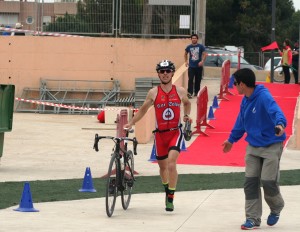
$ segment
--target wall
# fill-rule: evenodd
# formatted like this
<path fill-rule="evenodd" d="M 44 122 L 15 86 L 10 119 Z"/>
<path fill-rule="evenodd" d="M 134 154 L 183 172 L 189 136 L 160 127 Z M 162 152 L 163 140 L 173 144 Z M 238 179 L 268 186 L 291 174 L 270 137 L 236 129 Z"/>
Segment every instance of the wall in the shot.
<path fill-rule="evenodd" d="M 177 67 L 177 71 L 173 79 L 175 84 L 186 86 L 187 80 L 186 68 L 182 66 L 184 59 L 183 60 L 184 49 L 190 41 L 189 39 L 143 39 L 121 38 L 97 38 L 87 37 L 83 38 L 49 37 L 39 37 L 27 36 L 23 37 L 3 36 L 0 39 L 0 84 L 14 84 L 16 88 L 15 97 L 21 97 L 22 91 L 24 87 L 39 88 L 40 78 L 72 80 L 105 80 L 116 79 L 120 80 L 121 90 L 130 90 L 134 89 L 135 81 L 135 77 L 156 77 L 155 67 L 158 62 L 163 59 L 169 59 L 173 61 Z M 143 120 L 137 123 L 137 127 L 143 128 L 135 130 L 141 143 L 147 143 L 151 137 L 151 132 L 154 127 L 154 113 L 152 107 Z M 205 77 L 220 77 L 221 72 L 220 68 L 205 67 Z M 300 123 L 296 124 L 296 146 L 300 150 Z M 259 81 L 265 81 L 267 73 L 259 70 L 256 74 Z M 300 116 L 300 109 L 298 109 L 298 123 Z M 146 133 L 143 129 L 144 126 Z"/>
<path fill-rule="evenodd" d="M 121 90 L 130 90 L 134 89 L 135 77 L 156 77 L 155 67 L 158 62 L 163 59 L 169 59 L 173 61 L 178 68 L 184 61 L 183 55 L 186 45 L 190 42 L 189 39 L 142 39 L 120 38 L 94 38 L 90 37 L 78 38 L 25 36 L 27 37 L 9 37 L 1 36 L 0 41 L 0 83 L 5 84 L 14 84 L 16 87 L 16 96 L 20 97 L 24 87 L 38 88 L 39 84 L 40 78 L 74 80 L 107 80 L 116 79 L 120 80 Z"/>

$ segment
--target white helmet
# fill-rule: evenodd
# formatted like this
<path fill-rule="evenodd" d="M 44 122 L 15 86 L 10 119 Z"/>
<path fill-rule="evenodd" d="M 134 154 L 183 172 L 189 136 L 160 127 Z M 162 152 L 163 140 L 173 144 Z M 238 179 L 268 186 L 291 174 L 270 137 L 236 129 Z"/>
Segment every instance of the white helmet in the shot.
<path fill-rule="evenodd" d="M 175 66 L 173 62 L 169 60 L 163 60 L 157 64 L 156 69 L 157 72 L 162 69 L 171 69 L 174 73 L 175 71 Z"/>

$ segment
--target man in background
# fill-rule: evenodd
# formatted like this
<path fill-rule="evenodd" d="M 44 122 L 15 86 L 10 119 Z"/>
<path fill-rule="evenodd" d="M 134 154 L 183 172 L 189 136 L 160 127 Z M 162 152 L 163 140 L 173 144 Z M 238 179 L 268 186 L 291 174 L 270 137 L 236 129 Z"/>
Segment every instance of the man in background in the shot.
<path fill-rule="evenodd" d="M 192 34 L 191 37 L 191 41 L 192 43 L 186 47 L 184 55 L 185 63 L 185 64 L 188 68 L 188 98 L 192 98 L 193 94 L 197 97 L 198 91 L 199 93 L 203 72 L 203 68 L 206 57 L 205 47 L 201 44 L 198 43 L 198 35 L 196 34 Z"/>

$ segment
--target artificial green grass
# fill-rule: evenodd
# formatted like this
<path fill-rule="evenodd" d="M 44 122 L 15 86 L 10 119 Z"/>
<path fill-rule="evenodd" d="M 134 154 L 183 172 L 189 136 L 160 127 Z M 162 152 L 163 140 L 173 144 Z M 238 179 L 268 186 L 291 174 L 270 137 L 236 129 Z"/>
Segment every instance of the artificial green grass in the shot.
<path fill-rule="evenodd" d="M 94 187 L 98 191 L 95 193 L 80 192 L 78 191 L 82 186 L 83 179 L 50 180 L 44 181 L 30 181 L 30 186 L 33 203 L 42 202 L 62 201 L 104 197 L 105 195 L 105 187 L 106 183 L 105 179 L 95 178 L 93 180 Z M 243 188 L 244 172 L 238 173 L 205 174 L 180 174 L 176 191 L 192 191 L 201 190 L 222 189 Z M 9 207 L 19 205 L 23 190 L 24 182 L 2 182 L 0 185 L 0 209 Z M 134 194 L 141 193 L 155 193 L 164 191 L 159 176 L 138 176 L 134 186 Z M 300 185 L 300 169 L 296 170 L 287 170 L 281 171 L 280 184 L 281 186 L 288 185 Z"/>

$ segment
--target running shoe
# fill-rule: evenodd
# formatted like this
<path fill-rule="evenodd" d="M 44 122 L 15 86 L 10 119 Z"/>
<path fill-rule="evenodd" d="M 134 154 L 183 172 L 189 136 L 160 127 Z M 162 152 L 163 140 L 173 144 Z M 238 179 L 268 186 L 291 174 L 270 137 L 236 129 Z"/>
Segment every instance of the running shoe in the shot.
<path fill-rule="evenodd" d="M 278 222 L 279 218 L 279 214 L 276 214 L 270 213 L 269 217 L 268 215 L 267 223 L 269 226 L 273 226 L 274 225 Z"/>
<path fill-rule="evenodd" d="M 241 229 L 244 230 L 250 230 L 258 228 L 260 225 L 259 225 L 252 221 L 248 219 L 247 219 L 245 223 L 241 225 Z"/>
<path fill-rule="evenodd" d="M 165 210 L 170 212 L 174 210 L 174 206 L 173 203 L 172 203 L 168 201 L 167 201 L 166 205 L 166 209 Z"/>

